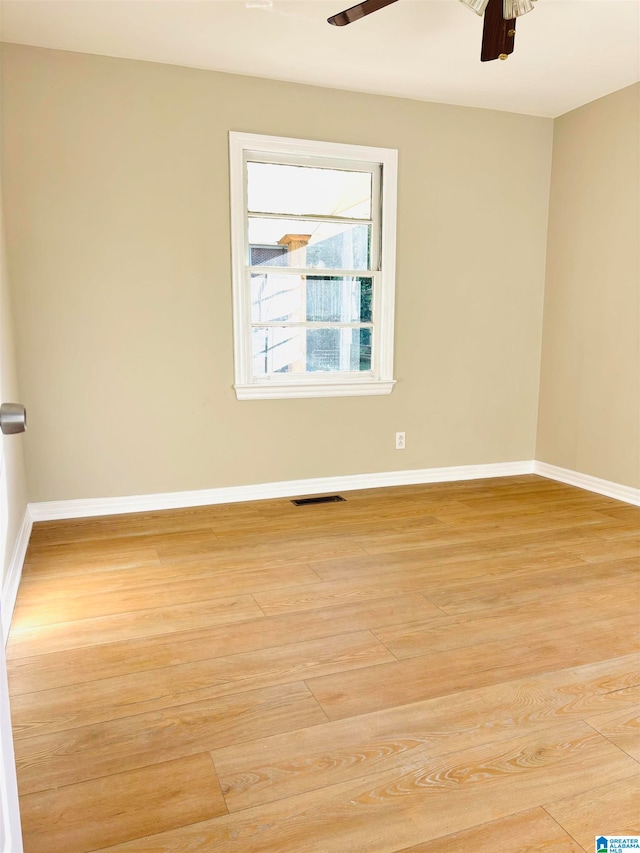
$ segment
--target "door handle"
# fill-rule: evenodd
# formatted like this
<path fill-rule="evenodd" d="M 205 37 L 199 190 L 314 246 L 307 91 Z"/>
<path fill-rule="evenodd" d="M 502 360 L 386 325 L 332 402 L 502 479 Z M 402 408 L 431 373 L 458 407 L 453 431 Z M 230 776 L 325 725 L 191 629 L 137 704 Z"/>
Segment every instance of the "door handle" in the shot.
<path fill-rule="evenodd" d="M 22 404 L 12 403 L 3 403 L 0 407 L 0 429 L 4 435 L 17 434 L 25 431 L 27 424 L 26 409 Z"/>

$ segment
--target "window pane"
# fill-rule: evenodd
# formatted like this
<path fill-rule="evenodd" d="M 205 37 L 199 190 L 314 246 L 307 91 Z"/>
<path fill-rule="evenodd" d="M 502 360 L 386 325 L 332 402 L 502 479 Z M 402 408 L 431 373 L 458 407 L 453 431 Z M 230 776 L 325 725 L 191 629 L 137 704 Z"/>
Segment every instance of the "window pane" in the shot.
<path fill-rule="evenodd" d="M 324 168 L 247 162 L 248 182 L 248 209 L 253 212 L 284 213 L 295 215 L 311 214 L 366 219 L 371 218 L 372 176 L 371 172 L 359 172 Z"/>
<path fill-rule="evenodd" d="M 368 277 L 342 277 L 302 276 L 291 274 L 251 274 L 252 323 L 293 322 L 372 322 L 372 300 L 373 280 Z"/>
<path fill-rule="evenodd" d="M 372 300 L 373 282 L 371 278 L 357 277 L 332 277 L 306 276 L 306 321 L 311 322 L 372 322 Z"/>
<path fill-rule="evenodd" d="M 371 371 L 371 329 L 341 329 L 329 328 L 327 329 L 308 329 L 306 338 L 307 348 L 306 360 L 308 372 L 321 371 Z"/>
<path fill-rule="evenodd" d="M 320 223 L 308 220 L 285 220 L 250 217 L 248 227 L 249 234 L 250 264 L 255 265 L 324 269 L 367 270 L 370 266 L 371 226 L 333 223 Z"/>
<path fill-rule="evenodd" d="M 325 372 L 359 372 L 371 370 L 371 328 L 339 328 L 272 327 L 253 329 L 252 338 L 254 375 L 258 377 L 276 373 L 286 373 L 299 374 Z"/>
<path fill-rule="evenodd" d="M 251 274 L 251 310 L 253 323 L 292 322 L 305 322 L 304 303 L 304 277 L 296 275 L 260 274 Z"/>

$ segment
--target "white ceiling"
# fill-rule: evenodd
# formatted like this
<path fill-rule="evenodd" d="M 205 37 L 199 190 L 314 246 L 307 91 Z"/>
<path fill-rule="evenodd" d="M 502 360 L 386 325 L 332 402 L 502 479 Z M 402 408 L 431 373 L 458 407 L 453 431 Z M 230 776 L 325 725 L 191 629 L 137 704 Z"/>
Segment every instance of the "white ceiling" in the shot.
<path fill-rule="evenodd" d="M 456 0 L 402 0 L 344 28 L 330 27 L 325 19 L 357 0 L 273 0 L 273 9 L 251 8 L 242 0 L 0 0 L 0 37 L 3 41 L 217 70 L 418 99 L 553 117 L 640 80 L 640 4 L 635 0 L 540 0 L 533 11 L 518 20 L 515 52 L 507 61 L 479 62 L 482 20 Z"/>

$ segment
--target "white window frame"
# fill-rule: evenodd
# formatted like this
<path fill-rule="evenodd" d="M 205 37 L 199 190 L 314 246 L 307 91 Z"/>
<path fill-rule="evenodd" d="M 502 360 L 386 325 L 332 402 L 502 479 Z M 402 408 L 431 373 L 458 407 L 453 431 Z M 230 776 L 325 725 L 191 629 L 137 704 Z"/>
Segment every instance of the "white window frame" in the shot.
<path fill-rule="evenodd" d="M 393 369 L 397 185 L 397 151 L 392 149 L 268 136 L 231 131 L 229 135 L 234 347 L 235 369 L 235 392 L 239 400 L 256 399 L 380 395 L 390 394 L 394 386 Z M 252 369 L 250 276 L 247 218 L 247 194 L 246 161 L 258 158 L 262 161 L 353 168 L 366 164 L 379 166 L 381 171 L 380 192 L 374 193 L 372 215 L 379 223 L 380 238 L 378 251 L 372 251 L 372 269 L 359 271 L 359 275 L 373 278 L 372 370 L 365 373 L 337 373 L 283 374 L 255 377 Z"/>

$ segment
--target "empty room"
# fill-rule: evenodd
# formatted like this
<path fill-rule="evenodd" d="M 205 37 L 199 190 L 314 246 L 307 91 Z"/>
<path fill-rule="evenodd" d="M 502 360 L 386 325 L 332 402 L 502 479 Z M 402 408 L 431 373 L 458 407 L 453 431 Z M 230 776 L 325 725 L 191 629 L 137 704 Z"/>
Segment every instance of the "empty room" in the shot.
<path fill-rule="evenodd" d="M 1 853 L 612 853 L 640 848 L 640 6 L 633 0 L 371 0 L 351 6 L 328 0 L 0 0 L 0 553 Z"/>

